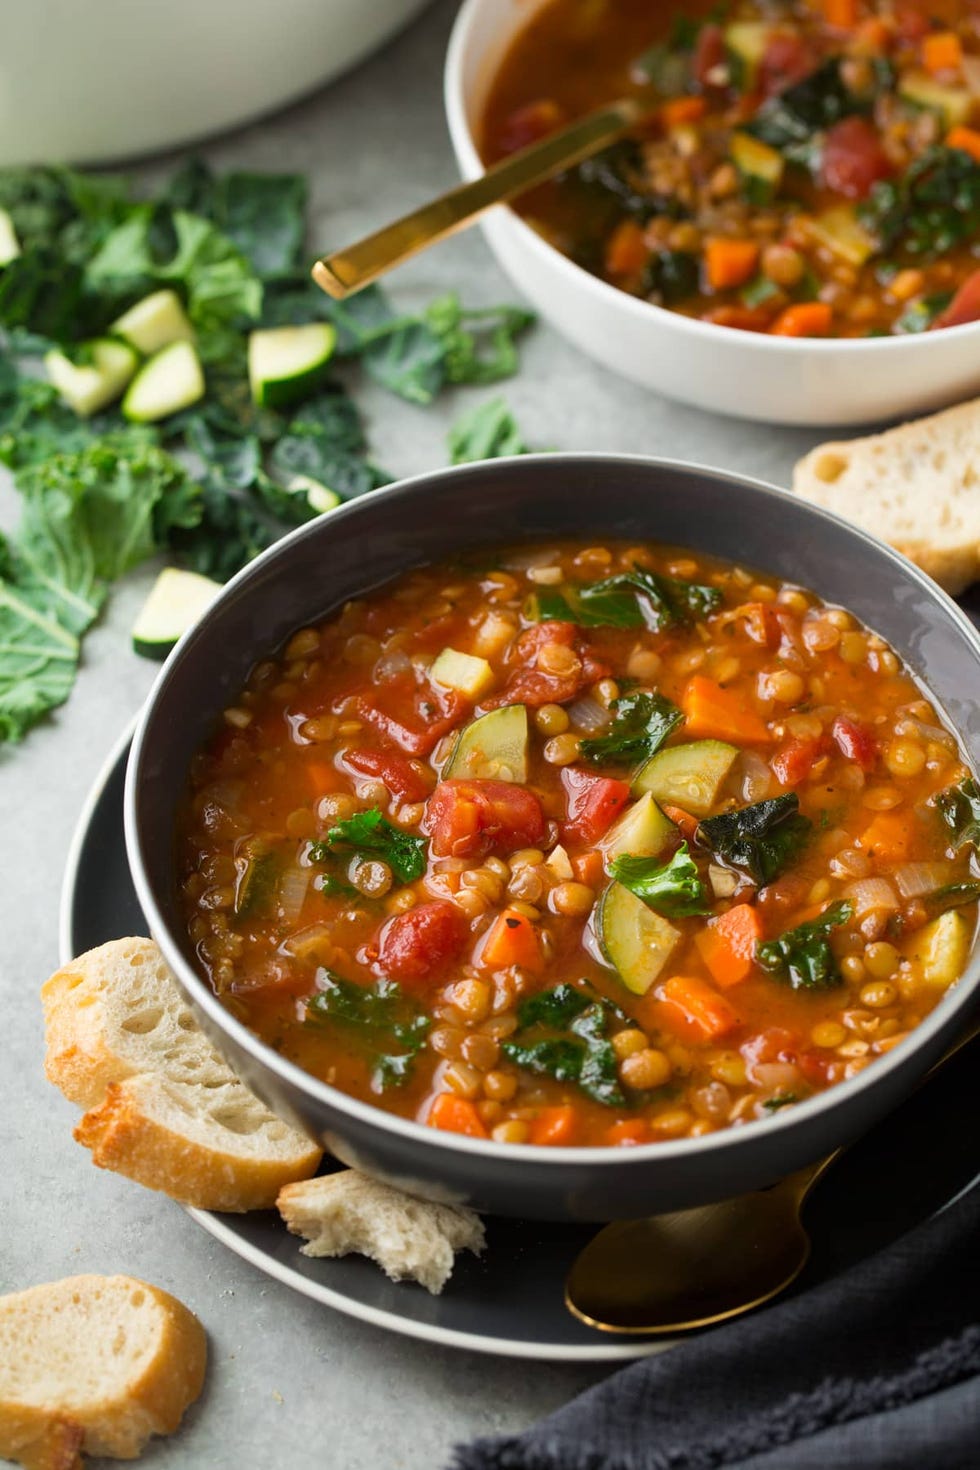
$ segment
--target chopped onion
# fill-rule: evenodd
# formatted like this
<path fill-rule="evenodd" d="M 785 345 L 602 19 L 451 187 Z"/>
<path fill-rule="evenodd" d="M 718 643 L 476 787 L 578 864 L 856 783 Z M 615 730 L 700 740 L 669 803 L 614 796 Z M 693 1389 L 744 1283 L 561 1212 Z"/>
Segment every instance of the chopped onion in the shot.
<path fill-rule="evenodd" d="M 551 852 L 546 860 L 546 865 L 559 881 L 568 881 L 574 878 L 574 871 L 565 849 L 562 845 L 556 845 Z"/>
<path fill-rule="evenodd" d="M 899 892 L 904 899 L 912 899 L 935 891 L 953 881 L 953 873 L 949 864 L 941 862 L 917 862 L 905 864 L 896 868 L 894 876 Z"/>
<path fill-rule="evenodd" d="M 282 951 L 296 958 L 305 959 L 331 945 L 331 925 L 326 921 L 321 920 L 310 925 L 285 940 L 280 947 Z"/>
<path fill-rule="evenodd" d="M 280 880 L 278 891 L 278 903 L 281 919 L 287 923 L 293 923 L 298 918 L 304 904 L 311 877 L 310 867 L 291 866 L 283 874 Z"/>
<path fill-rule="evenodd" d="M 413 667 L 411 660 L 407 654 L 401 649 L 395 649 L 381 655 L 374 666 L 373 677 L 375 683 L 384 683 L 411 672 Z"/>
<path fill-rule="evenodd" d="M 568 705 L 567 710 L 571 724 L 578 730 L 587 735 L 593 735 L 607 728 L 612 718 L 608 710 L 597 701 L 589 696 L 584 696 Z"/>
<path fill-rule="evenodd" d="M 936 725 L 928 724 L 911 715 L 905 715 L 896 725 L 896 734 L 900 736 L 917 735 L 922 739 L 931 742 L 937 743 L 950 750 L 955 750 L 956 746 L 955 737 L 948 731 Z"/>
<path fill-rule="evenodd" d="M 900 907 L 900 902 L 891 883 L 886 879 L 878 877 L 860 879 L 850 884 L 844 891 L 844 897 L 851 902 L 857 920 L 868 914 L 884 911 L 897 911 Z"/>
<path fill-rule="evenodd" d="M 755 751 L 742 751 L 738 758 L 735 770 L 735 779 L 741 783 L 739 789 L 742 800 L 749 804 L 764 800 L 773 794 L 775 787 L 775 778 L 767 762 Z"/>
<path fill-rule="evenodd" d="M 739 885 L 739 878 L 734 872 L 715 864 L 710 864 L 708 868 L 708 875 L 714 895 L 718 897 L 728 897 L 734 895 Z"/>

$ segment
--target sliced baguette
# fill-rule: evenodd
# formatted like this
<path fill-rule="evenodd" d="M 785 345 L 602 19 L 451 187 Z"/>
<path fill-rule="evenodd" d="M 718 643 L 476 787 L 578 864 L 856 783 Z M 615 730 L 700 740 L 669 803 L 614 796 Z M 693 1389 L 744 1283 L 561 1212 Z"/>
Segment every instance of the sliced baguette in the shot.
<path fill-rule="evenodd" d="M 207 1352 L 205 1333 L 197 1318 L 171 1295 L 129 1276 L 80 1275 L 0 1297 L 0 1458 L 13 1459 L 32 1470 L 74 1470 L 82 1464 L 81 1453 L 130 1459 L 139 1455 L 151 1435 L 171 1433 L 203 1389 Z"/>
<path fill-rule="evenodd" d="M 69 1099 L 88 1109 L 74 1136 L 92 1150 L 94 1162 L 195 1207 L 235 1212 L 272 1207 L 282 1186 L 315 1173 L 322 1153 L 310 1140 L 275 1116 L 242 1084 L 199 1027 L 155 944 L 142 938 L 114 941 L 82 956 L 52 976 L 42 988 L 47 1040 L 46 1075 Z"/>
<path fill-rule="evenodd" d="M 792 488 L 797 494 L 840 515 L 894 545 L 952 594 L 961 591 L 980 576 L 980 403 L 978 399 L 876 435 L 818 446 L 796 464 Z"/>
<path fill-rule="evenodd" d="M 392 1280 L 414 1279 L 433 1294 L 440 1294 L 452 1271 L 456 1252 L 466 1249 L 479 1256 L 485 1246 L 485 1231 L 479 1216 L 469 1209 L 422 1200 L 350 1169 L 288 1185 L 279 1194 L 278 1208 L 290 1231 L 307 1239 L 301 1253 L 313 1257 L 337 1257 L 354 1251 L 373 1259 Z"/>

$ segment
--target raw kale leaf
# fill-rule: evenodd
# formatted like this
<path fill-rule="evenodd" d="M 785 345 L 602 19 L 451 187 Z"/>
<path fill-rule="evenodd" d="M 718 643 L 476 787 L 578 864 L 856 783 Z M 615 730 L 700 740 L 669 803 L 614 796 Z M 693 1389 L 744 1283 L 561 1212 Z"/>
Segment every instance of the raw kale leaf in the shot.
<path fill-rule="evenodd" d="M 512 414 L 503 398 L 497 398 L 479 405 L 456 420 L 449 430 L 448 442 L 452 464 L 456 465 L 483 460 L 526 454 L 530 451 Z"/>
<path fill-rule="evenodd" d="M 516 1064 L 534 1073 L 577 1084 L 592 1099 L 609 1107 L 623 1107 L 627 1102 L 618 1081 L 616 1055 L 606 1033 L 610 1017 L 625 1019 L 624 1013 L 590 990 L 565 983 L 530 997 L 518 1006 L 519 1029 L 510 1039 L 502 1043 L 502 1050 Z"/>
<path fill-rule="evenodd" d="M 710 908 L 705 888 L 685 840 L 667 863 L 662 863 L 655 858 L 624 855 L 614 859 L 609 867 L 609 875 L 631 891 L 652 909 L 667 917 L 683 917 L 708 913 Z"/>
<path fill-rule="evenodd" d="M 580 757 L 593 764 L 619 763 L 626 764 L 638 763 L 649 758 L 661 747 L 670 734 L 684 719 L 682 712 L 661 694 L 636 691 L 620 696 L 611 706 L 614 716 L 612 727 L 607 735 L 580 741 Z"/>
<path fill-rule="evenodd" d="M 952 833 L 955 847 L 960 848 L 968 844 L 976 848 L 980 847 L 980 792 L 973 777 L 967 777 L 957 785 L 948 788 L 936 795 L 935 804 L 943 820 Z"/>
<path fill-rule="evenodd" d="M 696 842 L 711 849 L 724 863 L 746 873 L 757 884 L 764 885 L 772 881 L 806 844 L 812 829 L 812 822 L 799 812 L 799 799 L 793 792 L 702 820 L 697 828 Z"/>
<path fill-rule="evenodd" d="M 306 1004 L 307 1021 L 318 1025 L 334 1024 L 361 1036 L 373 1065 L 371 1083 L 373 1092 L 380 1093 L 404 1083 L 410 1075 L 414 1058 L 424 1044 L 431 1022 L 428 1016 L 390 980 L 382 979 L 369 986 L 362 986 L 346 980 L 325 969 L 317 971 L 317 992 Z"/>
<path fill-rule="evenodd" d="M 308 185 L 302 175 L 235 172 L 217 177 L 201 159 L 189 160 L 170 182 L 165 196 L 173 208 L 205 217 L 229 239 L 262 279 L 290 276 L 302 267 Z"/>
<path fill-rule="evenodd" d="M 852 905 L 845 901 L 833 904 L 817 918 L 788 931 L 776 939 L 757 945 L 756 961 L 769 974 L 788 983 L 796 990 L 820 990 L 832 988 L 842 983 L 842 976 L 828 937 L 831 930 L 848 922 L 852 916 Z"/>
<path fill-rule="evenodd" d="M 961 150 L 936 145 L 922 153 L 898 179 L 876 182 L 869 198 L 860 208 L 862 222 L 877 239 L 881 250 L 888 254 L 901 249 L 913 256 L 942 256 L 964 243 L 975 240 L 980 232 L 980 162 Z"/>
<path fill-rule="evenodd" d="M 446 381 L 453 384 L 489 384 L 514 375 L 519 367 L 515 338 L 535 321 L 534 314 L 522 308 L 506 306 L 477 310 L 464 309 L 455 293 L 448 293 L 431 304 L 425 314 L 425 320 L 442 345 Z"/>
<path fill-rule="evenodd" d="M 350 850 L 360 855 L 376 856 L 387 862 L 399 880 L 404 883 L 412 882 L 423 876 L 426 868 L 427 843 L 425 838 L 413 836 L 394 826 L 384 817 L 378 807 L 358 813 L 330 828 L 322 841 L 311 844 L 310 851 L 314 861 L 325 861 L 335 849 Z"/>

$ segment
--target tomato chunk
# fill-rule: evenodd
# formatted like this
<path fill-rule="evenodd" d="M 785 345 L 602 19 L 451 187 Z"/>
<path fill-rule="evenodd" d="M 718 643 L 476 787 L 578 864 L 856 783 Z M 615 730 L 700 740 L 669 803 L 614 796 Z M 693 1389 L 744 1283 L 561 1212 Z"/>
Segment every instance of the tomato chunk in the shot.
<path fill-rule="evenodd" d="M 873 185 L 891 174 L 892 167 L 879 134 L 873 125 L 865 118 L 852 115 L 833 125 L 826 134 L 821 161 L 821 170 L 824 186 L 851 199 L 865 199 L 870 192 Z"/>
<path fill-rule="evenodd" d="M 932 324 L 932 328 L 948 327 L 980 321 L 980 269 L 970 275 L 958 289 L 950 303 L 939 315 Z"/>
<path fill-rule="evenodd" d="M 358 713 L 386 739 L 412 756 L 424 756 L 430 753 L 441 738 L 455 727 L 468 707 L 467 702 L 457 691 L 433 684 L 411 673 L 389 681 L 383 687 L 372 690 L 370 695 L 360 695 L 356 701 Z"/>
<path fill-rule="evenodd" d="M 802 35 L 783 30 L 770 36 L 761 60 L 759 70 L 759 80 L 764 94 L 768 97 L 780 92 L 801 80 L 816 68 L 817 61 L 809 43 Z"/>
<path fill-rule="evenodd" d="M 524 631 L 516 641 L 513 654 L 520 666 L 513 671 L 502 691 L 491 700 L 485 701 L 486 709 L 512 703 L 521 703 L 534 707 L 549 703 L 564 703 L 573 699 L 586 687 L 609 673 L 608 665 L 597 662 L 589 651 L 580 629 L 570 622 L 551 620 L 535 624 Z M 550 669 L 547 654 L 540 663 L 539 657 L 547 647 L 566 649 L 575 657 L 569 659 L 567 672 Z"/>
<path fill-rule="evenodd" d="M 546 824 L 540 801 L 534 793 L 515 783 L 475 779 L 441 781 L 428 801 L 424 825 L 430 836 L 433 855 L 441 857 L 482 857 L 492 852 L 504 853 L 536 845 L 544 836 Z"/>
<path fill-rule="evenodd" d="M 712 86 L 712 72 L 725 62 L 725 44 L 723 30 L 718 24 L 710 23 L 701 27 L 698 33 L 693 62 L 694 77 L 701 88 Z"/>
<path fill-rule="evenodd" d="M 567 120 L 565 109 L 554 99 L 542 98 L 519 107 L 509 114 L 502 126 L 497 141 L 501 153 L 510 154 L 538 141 L 564 124 Z"/>
<path fill-rule="evenodd" d="M 569 767 L 562 770 L 561 779 L 566 795 L 566 818 L 562 828 L 563 840 L 588 846 L 594 845 L 606 833 L 613 821 L 629 800 L 629 785 L 625 782 L 609 778 L 594 776 L 586 772 Z"/>
<path fill-rule="evenodd" d="M 380 779 L 395 798 L 407 802 L 420 802 L 428 796 L 431 784 L 426 778 L 421 764 L 404 756 L 392 753 L 367 750 L 347 751 L 344 759 L 346 764 L 357 773 Z"/>
<path fill-rule="evenodd" d="M 826 750 L 826 740 L 821 737 L 814 739 L 793 739 L 772 758 L 771 767 L 781 785 L 791 788 L 799 785 L 806 779 L 815 763 Z"/>
<path fill-rule="evenodd" d="M 865 772 L 870 772 L 876 764 L 878 750 L 877 741 L 869 728 L 861 723 L 846 716 L 841 715 L 836 718 L 831 730 L 832 738 L 845 758 L 855 761 Z"/>
<path fill-rule="evenodd" d="M 424 988 L 424 983 L 438 976 L 450 962 L 457 958 L 467 940 L 468 927 L 461 911 L 448 901 L 434 901 L 416 907 L 389 920 L 380 933 L 377 967 L 383 974 L 411 989 Z"/>

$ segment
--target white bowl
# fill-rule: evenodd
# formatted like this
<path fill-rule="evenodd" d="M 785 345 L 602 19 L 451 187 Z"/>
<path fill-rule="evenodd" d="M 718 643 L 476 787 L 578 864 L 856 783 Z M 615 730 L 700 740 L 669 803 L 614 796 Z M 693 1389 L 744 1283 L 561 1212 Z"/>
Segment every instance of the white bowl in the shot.
<path fill-rule="evenodd" d="M 0 48 L 0 165 L 64 162 L 102 163 L 171 147 L 214 133 L 283 105 L 351 67 L 423 8 L 425 0 L 186 0 L 23 0 L 3 7 L 3 39 Z"/>
<path fill-rule="evenodd" d="M 643 386 L 696 406 L 744 418 L 801 425 L 847 425 L 894 418 L 937 407 L 980 391 L 980 322 L 913 336 L 859 339 L 787 339 L 745 332 L 696 320 L 632 297 L 585 271 L 545 241 L 511 209 L 499 206 L 485 216 L 483 227 L 492 250 L 507 273 L 556 329 L 593 358 Z M 546 0 L 464 0 L 451 37 L 445 69 L 445 101 L 450 133 L 459 168 L 468 181 L 485 171 L 473 137 L 495 72 L 515 37 Z"/>

